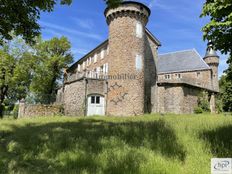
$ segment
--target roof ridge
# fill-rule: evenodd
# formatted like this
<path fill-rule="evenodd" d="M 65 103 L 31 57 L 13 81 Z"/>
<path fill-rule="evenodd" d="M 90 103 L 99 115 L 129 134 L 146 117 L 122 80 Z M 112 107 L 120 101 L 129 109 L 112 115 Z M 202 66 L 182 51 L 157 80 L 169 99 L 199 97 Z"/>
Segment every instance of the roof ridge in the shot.
<path fill-rule="evenodd" d="M 209 68 L 210 68 L 208 64 L 203 60 L 203 58 L 195 48 L 193 50 L 195 51 L 200 58 L 201 61 Z"/>
<path fill-rule="evenodd" d="M 189 49 L 177 51 L 170 52 L 157 55 L 160 56 L 170 54 L 177 53 L 190 51 L 194 51 L 195 48 L 191 48 L 193 49 Z"/>

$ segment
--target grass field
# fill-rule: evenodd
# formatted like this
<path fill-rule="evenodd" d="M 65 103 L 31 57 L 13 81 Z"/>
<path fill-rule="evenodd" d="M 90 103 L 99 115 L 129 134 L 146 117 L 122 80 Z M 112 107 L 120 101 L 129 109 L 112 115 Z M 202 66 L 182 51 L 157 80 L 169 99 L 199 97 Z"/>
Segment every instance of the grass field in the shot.
<path fill-rule="evenodd" d="M 4 174 L 11 173 L 29 174 L 40 173 L 47 173 L 51 174 L 56 173 L 98 174 L 102 173 L 109 174 L 192 174 L 210 174 L 210 161 L 212 157 L 232 157 L 232 116 L 214 115 L 169 115 L 165 116 L 151 115 L 146 115 L 141 117 L 118 118 L 110 117 L 73 118 L 65 117 L 52 117 L 31 119 L 11 120 L 0 120 L 0 173 Z"/>

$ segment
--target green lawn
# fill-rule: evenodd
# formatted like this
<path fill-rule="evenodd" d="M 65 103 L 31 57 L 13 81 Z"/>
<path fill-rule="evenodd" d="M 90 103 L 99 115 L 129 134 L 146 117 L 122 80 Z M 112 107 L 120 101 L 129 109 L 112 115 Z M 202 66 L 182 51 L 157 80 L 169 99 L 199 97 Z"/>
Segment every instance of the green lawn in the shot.
<path fill-rule="evenodd" d="M 214 115 L 169 115 L 165 116 L 151 115 L 146 115 L 141 117 L 118 118 L 110 117 L 73 118 L 65 117 L 54 117 L 14 120 L 0 120 L 0 173 L 4 174 L 11 173 L 33 174 L 36 173 L 47 173 L 51 174 L 56 173 L 98 174 L 102 173 L 109 174 L 169 174 L 206 174 L 210 173 L 210 159 L 213 157 L 232 157 L 232 116 Z"/>

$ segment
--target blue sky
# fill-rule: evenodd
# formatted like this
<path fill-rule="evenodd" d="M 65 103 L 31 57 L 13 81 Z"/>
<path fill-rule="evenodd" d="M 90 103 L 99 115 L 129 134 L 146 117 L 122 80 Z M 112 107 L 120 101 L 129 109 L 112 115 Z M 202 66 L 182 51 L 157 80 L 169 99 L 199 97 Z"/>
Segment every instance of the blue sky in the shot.
<path fill-rule="evenodd" d="M 201 19 L 199 18 L 203 4 L 203 2 L 199 1 L 175 0 L 139 0 L 138 2 L 144 3 L 151 8 L 151 14 L 147 28 L 161 41 L 162 45 L 159 49 L 159 54 L 176 51 L 195 48 L 202 56 L 204 56 L 207 44 L 202 39 L 202 35 L 201 28 L 209 21 L 206 19 Z M 94 0 L 90 1 L 84 0 L 74 0 L 71 6 L 63 6 L 57 5 L 53 13 L 42 13 L 41 18 L 39 22 L 42 27 L 42 35 L 44 39 L 49 39 L 53 37 L 58 37 L 65 36 L 72 42 L 72 51 L 76 60 L 77 60 L 93 49 L 102 42 L 108 38 L 108 27 L 103 13 L 106 6 L 102 0 Z M 220 76 L 227 67 L 226 60 L 226 56 L 221 55 L 219 70 L 219 74 Z"/>

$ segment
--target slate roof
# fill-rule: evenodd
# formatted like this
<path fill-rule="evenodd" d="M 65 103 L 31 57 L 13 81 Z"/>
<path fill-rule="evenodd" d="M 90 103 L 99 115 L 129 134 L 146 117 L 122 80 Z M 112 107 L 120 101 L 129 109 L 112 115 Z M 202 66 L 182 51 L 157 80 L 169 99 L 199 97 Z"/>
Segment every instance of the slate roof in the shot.
<path fill-rule="evenodd" d="M 170 53 L 164 54 L 158 56 L 158 72 L 159 74 L 166 73 L 180 72 L 187 71 L 202 70 L 206 69 L 210 69 L 210 68 L 204 61 L 197 51 L 194 49 L 190 50 L 188 50 Z"/>

